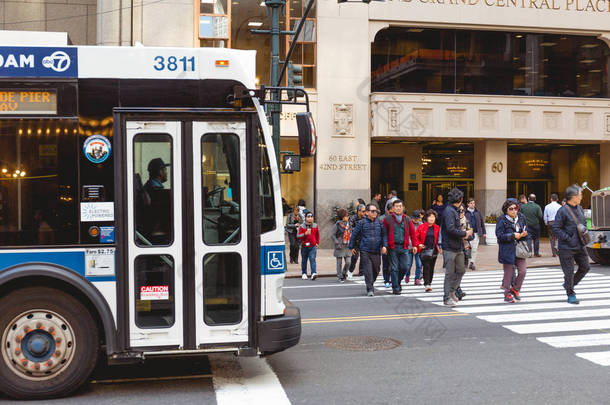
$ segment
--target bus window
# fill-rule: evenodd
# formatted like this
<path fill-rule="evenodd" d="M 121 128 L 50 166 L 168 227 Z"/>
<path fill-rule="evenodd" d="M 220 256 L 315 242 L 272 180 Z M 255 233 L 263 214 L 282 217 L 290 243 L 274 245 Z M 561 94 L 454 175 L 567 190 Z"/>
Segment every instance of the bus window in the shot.
<path fill-rule="evenodd" d="M 135 242 L 138 247 L 157 246 L 167 246 L 173 244 L 173 187 L 171 167 L 172 163 L 172 139 L 170 135 L 164 134 L 139 134 L 134 137 L 134 194 Z"/>
<path fill-rule="evenodd" d="M 220 244 L 238 244 L 241 239 L 241 231 L 240 227 L 241 219 L 240 207 L 241 203 L 240 176 L 240 162 L 239 137 L 234 134 L 206 134 L 201 139 L 202 189 L 203 202 L 202 206 L 203 214 L 203 242 L 209 245 Z"/>
<path fill-rule="evenodd" d="M 7 246 L 78 244 L 77 196 L 78 192 L 77 177 L 77 120 L 23 120 L 0 120 L 0 245 Z"/>
<path fill-rule="evenodd" d="M 237 253 L 215 253 L 204 256 L 203 272 L 204 298 L 204 321 L 207 325 L 234 324 L 241 322 L 242 318 L 242 264 L 240 255 Z"/>
<path fill-rule="evenodd" d="M 275 209 L 272 177 L 267 148 L 263 138 L 261 130 L 259 130 L 258 142 L 260 154 L 259 179 L 260 212 L 261 224 L 261 234 L 275 229 Z"/>
<path fill-rule="evenodd" d="M 172 257 L 168 255 L 141 255 L 136 258 L 134 264 L 136 308 L 135 322 L 138 327 L 143 328 L 157 328 L 170 327 L 174 324 L 175 318 L 174 281 L 174 261 Z"/>

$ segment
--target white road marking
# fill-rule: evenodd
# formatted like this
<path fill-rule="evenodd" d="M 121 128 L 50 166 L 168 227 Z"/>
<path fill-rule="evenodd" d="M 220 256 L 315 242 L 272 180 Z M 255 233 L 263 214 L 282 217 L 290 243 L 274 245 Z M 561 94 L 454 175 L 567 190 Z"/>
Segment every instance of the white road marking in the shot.
<path fill-rule="evenodd" d="M 529 286 L 525 287 L 521 290 L 522 295 L 532 296 L 543 295 L 547 293 L 561 292 L 565 295 L 565 291 L 561 285 L 548 285 L 543 287 L 533 287 Z M 464 287 L 463 289 L 468 293 L 468 297 L 473 297 L 476 295 L 484 295 L 488 294 L 495 295 L 503 294 L 503 290 L 497 288 L 470 288 Z M 427 297 L 443 295 L 442 288 L 438 288 L 429 293 L 423 292 L 419 292 L 413 293 L 407 290 L 406 294 L 410 297 Z M 601 291 L 593 291 L 593 289 L 582 291 L 595 292 L 599 292 L 608 291 L 610 294 L 610 283 L 605 284 L 591 284 L 590 286 Z M 584 284 L 579 284 L 579 287 L 583 287 Z M 404 287 L 403 288 L 403 292 L 405 292 Z"/>
<path fill-rule="evenodd" d="M 477 316 L 478 318 L 493 323 L 516 322 L 552 320 L 578 318 L 605 317 L 610 316 L 610 308 L 593 309 L 581 310 L 577 308 L 571 310 L 559 311 L 529 312 L 512 314 L 490 315 Z"/>
<path fill-rule="evenodd" d="M 558 309 L 575 308 L 575 305 L 564 302 L 539 303 L 537 304 L 526 304 L 520 303 L 510 304 L 504 303 L 500 300 L 497 305 L 465 307 L 460 304 L 456 307 L 454 309 L 461 312 L 473 314 L 482 313 L 507 312 L 516 311 L 540 310 L 547 309 Z M 603 300 L 592 300 L 590 301 L 586 300 L 581 302 L 577 308 L 603 306 L 610 306 L 610 299 L 605 299 Z"/>
<path fill-rule="evenodd" d="M 610 351 L 605 351 L 603 352 L 592 352 L 580 353 L 576 353 L 577 356 L 603 366 L 610 366 Z"/>
<path fill-rule="evenodd" d="M 498 301 L 503 302 L 504 297 L 501 294 L 498 298 L 494 298 L 478 300 L 468 300 L 468 296 L 457 305 L 463 306 L 472 305 L 496 304 Z M 531 297 L 527 299 L 527 302 L 535 302 L 554 301 L 558 303 L 565 302 L 567 301 L 567 297 L 564 292 L 562 295 L 549 295 L 542 297 Z M 578 296 L 581 301 L 593 298 L 603 298 L 610 297 L 610 291 L 600 293 L 588 294 L 584 291 L 578 293 Z M 430 302 L 437 305 L 443 305 L 442 301 L 438 301 L 438 298 L 432 297 L 428 299 L 424 298 L 419 298 L 420 300 Z M 518 306 L 520 303 L 516 303 Z"/>
<path fill-rule="evenodd" d="M 265 359 L 254 357 L 235 357 L 231 355 L 211 355 L 209 357 L 212 368 L 213 382 L 218 405 L 234 405 L 238 404 L 257 405 L 266 405 L 270 404 L 289 405 L 290 402 L 278 378 Z"/>
<path fill-rule="evenodd" d="M 539 341 L 545 343 L 553 347 L 560 348 L 585 347 L 598 346 L 610 345 L 610 333 L 602 333 L 600 334 L 570 335 L 564 336 L 540 337 L 536 339 Z"/>
<path fill-rule="evenodd" d="M 286 289 L 294 289 L 313 288 L 321 288 L 336 287 L 355 286 L 359 286 L 359 284 L 350 283 L 346 283 L 348 282 L 342 284 L 337 282 L 338 283 L 332 284 L 318 284 L 314 285 L 292 286 L 284 286 L 281 288 Z"/>
<path fill-rule="evenodd" d="M 610 328 L 610 319 L 605 319 L 601 320 L 572 321 L 566 322 L 549 322 L 528 324 L 506 325 L 502 325 L 506 328 L 516 333 L 521 334 L 547 333 L 556 332 L 563 332 L 587 330 Z"/>
<path fill-rule="evenodd" d="M 566 294 L 565 290 L 553 289 L 554 290 L 548 289 L 545 291 L 530 291 L 528 288 L 526 292 L 521 293 L 522 302 L 528 301 L 530 297 L 545 296 L 565 296 Z M 503 298 L 503 291 L 498 289 L 494 289 L 483 292 L 478 292 L 474 294 L 469 290 L 464 302 L 465 303 L 470 300 L 483 299 L 497 297 Z M 426 302 L 426 297 L 431 297 L 430 300 L 434 297 L 438 298 L 443 296 L 443 292 L 431 293 L 424 293 L 417 294 L 404 294 L 408 296 L 420 298 Z M 602 288 L 594 288 L 582 291 L 584 293 L 607 293 L 610 297 L 610 287 L 607 286 Z M 465 286 L 463 290 L 466 290 Z"/>

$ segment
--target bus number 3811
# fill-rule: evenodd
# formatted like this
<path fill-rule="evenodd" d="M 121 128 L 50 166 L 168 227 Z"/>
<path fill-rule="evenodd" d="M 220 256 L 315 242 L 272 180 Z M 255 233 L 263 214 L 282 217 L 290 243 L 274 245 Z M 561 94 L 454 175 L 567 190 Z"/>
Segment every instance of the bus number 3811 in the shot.
<path fill-rule="evenodd" d="M 156 56 L 154 59 L 155 62 L 154 69 L 158 71 L 162 71 L 166 70 L 173 71 L 179 70 L 184 71 L 195 71 L 195 57 L 193 56 L 189 58 L 185 56 L 179 58 L 175 56 L 170 56 L 166 58 L 162 56 Z"/>

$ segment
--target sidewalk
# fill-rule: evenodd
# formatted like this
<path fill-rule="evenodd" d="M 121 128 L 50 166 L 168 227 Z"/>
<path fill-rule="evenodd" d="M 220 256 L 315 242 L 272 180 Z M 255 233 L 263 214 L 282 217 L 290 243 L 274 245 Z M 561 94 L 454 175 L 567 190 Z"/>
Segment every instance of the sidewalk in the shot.
<path fill-rule="evenodd" d="M 479 245 L 476 263 L 476 271 L 502 270 L 502 266 L 498 263 L 498 246 Z M 527 260 L 527 268 L 553 266 L 559 266 L 559 257 L 552 257 L 550 244 L 548 238 L 540 239 L 540 258 L 535 257 Z M 322 277 L 329 276 L 336 277 L 336 262 L 332 249 L 318 249 L 317 254 L 317 274 Z M 299 259 L 299 264 L 287 264 L 287 270 L 286 277 L 301 277 L 300 256 Z M 443 261 L 440 255 L 436 263 L 435 272 L 443 272 Z M 415 276 L 415 265 L 413 264 L 411 271 L 411 277 Z M 311 272 L 308 264 L 308 274 Z M 355 274 L 358 271 L 356 266 Z"/>

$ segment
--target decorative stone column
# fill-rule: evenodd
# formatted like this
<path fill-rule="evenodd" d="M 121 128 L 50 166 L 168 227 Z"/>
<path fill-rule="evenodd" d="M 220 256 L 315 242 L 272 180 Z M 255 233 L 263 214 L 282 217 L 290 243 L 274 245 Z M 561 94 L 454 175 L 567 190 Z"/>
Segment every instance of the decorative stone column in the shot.
<path fill-rule="evenodd" d="M 474 190 L 476 203 L 478 208 L 485 216 L 494 215 L 499 215 L 501 211 L 501 207 L 507 196 L 507 174 L 508 170 L 507 151 L 507 141 L 497 141 L 485 141 L 475 142 L 474 159 Z"/>

